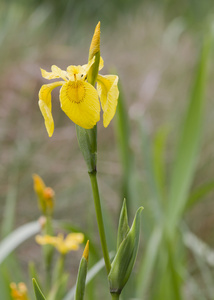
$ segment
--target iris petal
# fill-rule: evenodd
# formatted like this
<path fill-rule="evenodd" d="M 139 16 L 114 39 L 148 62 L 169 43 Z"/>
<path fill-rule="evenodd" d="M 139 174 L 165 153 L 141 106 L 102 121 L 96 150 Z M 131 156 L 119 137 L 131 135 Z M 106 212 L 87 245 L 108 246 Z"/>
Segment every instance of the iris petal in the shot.
<path fill-rule="evenodd" d="M 52 79 L 61 78 L 66 81 L 67 81 L 67 72 L 63 70 L 62 70 L 58 67 L 55 65 L 54 64 L 51 68 L 52 72 L 48 72 L 45 70 L 41 69 L 41 73 L 43 78 L 51 80 Z"/>
<path fill-rule="evenodd" d="M 56 82 L 54 83 L 53 83 L 45 85 L 42 86 L 39 92 L 39 105 L 40 109 L 45 121 L 45 125 L 49 136 L 52 136 L 54 129 L 54 123 L 51 111 L 52 110 L 51 97 L 51 93 L 53 89 L 59 86 L 63 85 L 64 82 Z"/>
<path fill-rule="evenodd" d="M 114 116 L 115 114 L 118 101 L 119 92 L 117 84 L 118 84 L 118 76 L 114 75 L 108 75 L 104 76 L 98 75 L 97 80 L 97 88 L 98 94 L 100 98 L 101 104 L 103 111 L 103 121 L 104 127 L 107 127 Z"/>
<path fill-rule="evenodd" d="M 93 86 L 88 83 L 83 81 L 78 80 L 76 81 L 69 81 L 65 83 L 62 87 L 60 91 L 60 96 L 61 108 L 72 121 L 76 124 L 86 129 L 93 128 L 100 119 L 100 106 L 97 91 Z"/>

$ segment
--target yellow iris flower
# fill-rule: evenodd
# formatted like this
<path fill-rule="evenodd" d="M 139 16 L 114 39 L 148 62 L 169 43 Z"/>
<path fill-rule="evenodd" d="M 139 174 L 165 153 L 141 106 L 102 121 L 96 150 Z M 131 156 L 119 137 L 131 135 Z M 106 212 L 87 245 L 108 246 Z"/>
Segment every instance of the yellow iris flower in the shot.
<path fill-rule="evenodd" d="M 58 234 L 58 236 L 54 237 L 55 236 L 46 235 L 42 236 L 38 235 L 36 237 L 36 242 L 41 245 L 48 245 L 46 244 L 52 245 L 62 254 L 66 254 L 70 251 L 74 250 L 74 251 L 79 249 L 79 244 L 81 244 L 82 243 L 84 239 L 84 235 L 81 233 L 72 233 L 70 234 L 69 234 L 64 238 L 63 234 Z"/>
<path fill-rule="evenodd" d="M 21 282 L 17 285 L 14 283 L 12 283 L 10 284 L 11 294 L 12 299 L 17 300 L 29 300 L 28 294 L 27 292 L 27 288 L 25 284 Z"/>
<path fill-rule="evenodd" d="M 54 88 L 61 86 L 59 97 L 61 108 L 70 119 L 76 124 L 86 129 L 92 129 L 100 119 L 100 101 L 103 112 L 103 121 L 104 127 L 107 127 L 115 114 L 118 100 L 119 93 L 117 85 L 118 83 L 118 76 L 114 75 L 107 75 L 103 76 L 98 73 L 97 80 L 97 89 L 89 83 L 87 81 L 87 75 L 95 60 L 94 58 L 89 61 L 89 63 L 81 66 L 69 66 L 66 71 L 62 70 L 54 65 L 51 68 L 51 73 L 41 69 L 42 76 L 47 80 L 60 78 L 64 81 L 59 81 L 43 85 L 39 92 L 39 106 L 45 121 L 45 125 L 49 136 L 52 136 L 54 129 L 54 123 L 52 115 L 51 93 Z M 104 64 L 101 57 L 100 62 L 99 70 L 101 70 Z"/>

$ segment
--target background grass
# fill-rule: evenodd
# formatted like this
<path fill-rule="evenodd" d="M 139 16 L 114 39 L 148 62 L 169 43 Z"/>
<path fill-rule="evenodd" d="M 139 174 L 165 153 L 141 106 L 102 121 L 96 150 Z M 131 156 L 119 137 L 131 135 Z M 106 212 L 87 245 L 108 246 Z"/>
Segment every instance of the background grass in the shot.
<path fill-rule="evenodd" d="M 212 19 L 213 9 L 212 1 L 67 1 L 23 1 L 0 1 L 0 45 L 1 76 L 0 85 L 0 144 L 1 150 L 0 179 L 0 198 L 1 236 L 4 237 L 18 226 L 37 219 L 39 215 L 33 189 L 31 173 L 39 173 L 48 185 L 54 188 L 56 193 L 56 203 L 55 218 L 71 222 L 75 226 L 94 232 L 95 245 L 99 245 L 94 213 L 86 167 L 79 150 L 75 134 L 75 127 L 59 108 L 58 92 L 53 92 L 53 111 L 55 123 L 55 131 L 52 139 L 48 138 L 37 103 L 39 88 L 44 82 L 40 74 L 40 67 L 49 70 L 53 63 L 64 69 L 71 64 L 82 64 L 87 61 L 88 49 L 95 25 L 100 19 L 102 28 L 101 53 L 105 63 L 105 67 L 101 74 L 108 74 L 114 68 L 120 77 L 121 97 L 116 118 L 106 130 L 100 122 L 98 126 L 98 164 L 100 189 L 107 227 L 108 244 L 114 249 L 118 214 L 124 196 L 126 196 L 131 220 L 137 207 L 143 204 L 142 244 L 134 277 L 127 287 L 125 294 L 127 298 L 133 295 L 132 284 L 137 282 L 141 298 L 143 287 L 141 278 L 144 278 L 145 291 L 144 299 L 158 299 L 158 287 L 165 286 L 168 280 L 157 283 L 164 271 L 163 267 L 168 257 L 165 250 L 166 244 L 155 226 L 154 220 L 168 205 L 167 190 L 170 185 L 171 178 L 184 116 L 188 106 L 203 38 Z M 213 233 L 213 149 L 213 58 L 212 51 L 208 67 L 209 75 L 206 81 L 205 112 L 200 128 L 202 135 L 200 152 L 197 156 L 197 163 L 188 196 L 192 205 L 182 216 L 181 234 L 175 233 L 180 245 L 184 245 L 181 238 L 186 236 L 188 229 L 212 248 L 214 242 Z M 213 265 L 207 262 L 207 251 L 202 251 L 200 255 L 190 249 L 178 263 L 186 272 L 182 287 L 186 299 L 212 299 Z M 40 249 L 32 239 L 17 249 L 16 254 L 24 274 L 14 274 L 12 264 L 18 265 L 15 257 L 8 259 L 1 269 L 5 282 L 28 279 L 26 272 L 29 260 L 40 262 Z M 70 284 L 74 284 L 80 253 L 69 257 L 73 273 Z M 145 264 L 141 262 L 142 256 L 151 253 L 151 249 L 159 248 L 159 242 L 161 246 L 159 263 L 155 260 L 157 253 L 152 254 Z M 168 219 L 174 211 L 174 204 L 168 208 Z M 150 266 L 152 281 L 146 276 Z M 7 295 L 7 284 L 1 284 Z M 192 136 L 188 136 L 187 141 L 192 145 Z M 164 299 L 171 298 L 162 291 Z M 200 241 L 196 240 L 197 249 L 200 245 Z M 153 275 L 153 265 L 157 276 Z M 146 290 L 146 281 L 150 284 Z M 179 250 L 184 251 L 183 246 Z"/>

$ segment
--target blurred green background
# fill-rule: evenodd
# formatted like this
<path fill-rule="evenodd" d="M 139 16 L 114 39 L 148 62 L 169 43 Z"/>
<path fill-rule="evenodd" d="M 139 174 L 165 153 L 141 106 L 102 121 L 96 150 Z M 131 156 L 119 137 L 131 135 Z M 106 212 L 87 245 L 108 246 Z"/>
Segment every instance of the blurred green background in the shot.
<path fill-rule="evenodd" d="M 18 226 L 37 219 L 39 215 L 36 198 L 33 191 L 32 173 L 37 173 L 42 177 L 47 185 L 54 188 L 56 195 L 55 218 L 69 222 L 85 231 L 89 228 L 95 244 L 99 249 L 99 242 L 94 215 L 90 186 L 86 166 L 78 147 L 74 125 L 59 108 L 58 91 L 53 91 L 53 113 L 55 124 L 55 131 L 52 138 L 48 137 L 38 105 L 38 92 L 44 81 L 40 73 L 40 67 L 49 71 L 53 63 L 63 69 L 72 64 L 83 64 L 87 62 L 88 51 L 92 35 L 97 22 L 101 20 L 101 54 L 106 64 L 101 74 L 117 73 L 120 78 L 121 95 L 119 111 L 108 128 L 104 130 L 101 121 L 98 125 L 98 166 L 100 190 L 105 216 L 109 248 L 114 249 L 118 216 L 123 198 L 127 196 L 130 220 L 139 205 L 144 205 L 141 245 L 137 265 L 141 266 L 142 257 L 146 251 L 150 236 L 155 227 L 153 217 L 155 210 L 151 203 L 154 196 L 153 176 L 159 174 L 161 167 L 164 175 L 161 179 L 163 196 L 167 193 L 184 116 L 189 102 L 203 39 L 212 23 L 214 15 L 214 4 L 212 0 L 151 1 L 107 0 L 78 1 L 70 0 L 29 0 L 7 1 L 0 0 L 0 102 L 0 145 L 1 149 L 0 176 L 0 213 L 1 223 L 0 232 L 2 238 Z M 214 182 L 213 103 L 214 59 L 212 47 L 208 68 L 205 98 L 205 109 L 203 114 L 201 147 L 198 155 L 196 168 L 191 180 L 188 199 L 192 197 L 194 204 L 182 217 L 182 226 L 187 228 L 210 247 L 214 246 L 213 188 Z M 201 256 L 188 249 L 181 264 L 188 273 L 191 279 L 183 282 L 182 291 L 186 299 L 213 299 L 213 273 L 214 259 L 207 260 L 207 252 Z M 28 260 L 40 261 L 40 248 L 32 239 L 18 248 L 16 254 L 23 270 L 27 270 Z M 141 299 L 172 299 L 170 295 L 158 296 L 158 281 L 164 272 L 159 263 L 153 271 L 146 291 L 135 296 Z M 14 276 L 9 263 L 4 266 L 4 278 L 15 281 L 24 276 L 22 280 L 27 281 L 27 274 Z M 132 282 L 137 282 L 138 292 L 141 284 L 137 278 L 142 269 L 137 267 Z M 131 282 L 123 296 L 129 299 L 133 293 Z M 78 265 L 75 260 L 71 263 L 75 274 L 71 286 L 75 281 L 75 276 Z M 159 169 L 156 171 L 155 161 L 159 161 Z M 79 258 L 80 254 L 73 255 Z"/>

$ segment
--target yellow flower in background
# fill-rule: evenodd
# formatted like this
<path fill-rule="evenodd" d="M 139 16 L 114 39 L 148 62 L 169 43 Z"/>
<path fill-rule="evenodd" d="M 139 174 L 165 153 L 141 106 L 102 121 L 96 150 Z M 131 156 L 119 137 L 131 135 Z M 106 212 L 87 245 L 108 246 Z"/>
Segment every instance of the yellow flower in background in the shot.
<path fill-rule="evenodd" d="M 36 237 L 36 242 L 41 245 L 51 245 L 55 247 L 61 254 L 66 254 L 71 251 L 74 251 L 79 249 L 79 245 L 83 242 L 84 238 L 84 235 L 81 233 L 73 233 L 69 234 L 64 238 L 63 234 L 58 234 L 58 236 L 54 237 L 55 236 L 46 235 L 42 236 L 38 235 Z"/>
<path fill-rule="evenodd" d="M 14 283 L 12 283 L 10 284 L 11 294 L 12 299 L 17 300 L 29 300 L 27 289 L 26 285 L 22 282 L 17 285 Z"/>
<path fill-rule="evenodd" d="M 60 78 L 64 81 L 59 81 L 43 85 L 39 92 L 39 106 L 45 121 L 45 125 L 49 136 L 52 136 L 54 129 L 54 123 L 52 113 L 51 93 L 54 88 L 61 86 L 59 97 L 61 108 L 70 119 L 76 124 L 86 129 L 92 129 L 100 119 L 100 101 L 103 112 L 103 121 L 104 127 L 107 127 L 115 114 L 118 100 L 119 93 L 117 85 L 118 83 L 118 76 L 114 75 L 107 75 L 103 76 L 98 74 L 97 79 L 97 89 L 87 81 L 87 76 L 95 61 L 95 56 L 90 59 L 89 63 L 81 66 L 70 65 L 66 71 L 62 70 L 54 65 L 51 68 L 51 73 L 41 69 L 41 73 L 44 78 L 50 80 Z M 100 23 L 97 24 L 91 46 L 90 53 L 96 54 L 99 49 L 100 27 Z M 100 60 L 99 71 L 103 68 L 104 63 L 101 57 Z"/>

